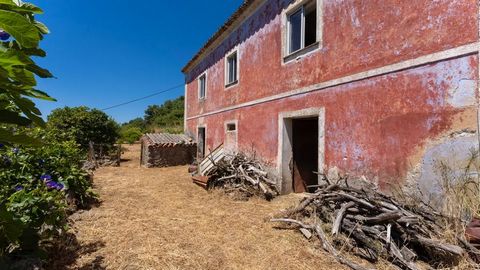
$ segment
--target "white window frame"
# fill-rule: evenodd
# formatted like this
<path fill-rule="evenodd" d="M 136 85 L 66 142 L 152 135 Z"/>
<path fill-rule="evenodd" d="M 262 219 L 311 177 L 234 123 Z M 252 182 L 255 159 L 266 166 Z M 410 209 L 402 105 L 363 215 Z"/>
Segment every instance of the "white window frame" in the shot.
<path fill-rule="evenodd" d="M 225 56 L 224 67 L 225 65 L 225 73 L 224 71 L 225 77 L 225 89 L 227 89 L 238 84 L 240 79 L 240 58 L 239 51 L 238 47 L 236 47 Z M 233 82 L 229 82 L 229 65 L 228 61 L 235 53 L 237 59 L 236 64 L 236 80 Z"/>
<path fill-rule="evenodd" d="M 294 10 L 288 14 L 287 15 L 287 53 L 289 54 L 293 54 L 304 49 L 305 47 L 305 5 L 301 5 L 301 6 Z M 291 50 L 292 46 L 292 30 L 291 17 L 296 13 L 300 11 L 301 13 L 301 23 L 300 44 L 300 48 L 294 51 Z"/>
<path fill-rule="evenodd" d="M 208 76 L 207 71 L 205 71 L 205 72 L 198 76 L 198 100 L 203 101 L 207 99 L 208 79 L 207 80 Z M 205 81 L 205 88 L 204 95 L 202 98 L 201 93 L 201 81 L 203 77 Z"/>
<path fill-rule="evenodd" d="M 290 62 L 293 60 L 298 60 L 303 57 L 314 52 L 319 50 L 322 46 L 323 40 L 323 4 L 324 0 L 296 0 L 292 4 L 282 11 L 282 51 L 283 55 L 282 60 L 282 65 Z M 316 1 L 316 24 L 316 42 L 309 46 L 305 47 L 305 10 L 305 6 L 312 1 Z M 291 44 L 291 38 L 290 40 L 291 33 L 290 16 L 297 12 L 297 11 L 302 10 L 302 20 L 301 47 L 298 51 L 290 52 Z"/>
<path fill-rule="evenodd" d="M 233 133 L 238 131 L 238 120 L 228 120 L 230 121 L 225 121 L 224 125 L 225 127 L 225 132 L 228 133 Z M 231 125 L 235 125 L 235 130 L 228 130 L 228 126 Z"/>
<path fill-rule="evenodd" d="M 233 145 L 234 152 L 236 152 L 238 151 L 238 147 L 239 129 L 238 120 L 227 120 L 229 121 L 225 121 L 224 124 L 225 136 L 228 134 L 233 134 L 235 137 L 235 145 Z M 232 124 L 236 125 L 235 126 L 235 130 L 229 131 L 227 126 Z M 224 142 L 225 143 L 226 143 L 225 139 Z"/>

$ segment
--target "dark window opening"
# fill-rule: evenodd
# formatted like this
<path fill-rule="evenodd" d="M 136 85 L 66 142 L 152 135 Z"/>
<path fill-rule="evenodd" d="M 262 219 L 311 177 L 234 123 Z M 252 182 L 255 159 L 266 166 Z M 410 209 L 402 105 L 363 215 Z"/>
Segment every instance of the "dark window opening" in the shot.
<path fill-rule="evenodd" d="M 198 157 L 199 159 L 203 159 L 205 157 L 206 149 L 206 129 L 203 127 L 199 127 L 198 130 L 198 142 L 197 147 L 198 147 L 197 151 Z"/>
<path fill-rule="evenodd" d="M 305 48 L 317 42 L 317 5 L 316 1 L 309 1 L 294 12 L 288 15 L 288 52 L 293 53 L 300 50 Z"/>
<path fill-rule="evenodd" d="M 230 123 L 228 124 L 227 125 L 227 131 L 230 132 L 236 131 L 236 124 L 234 123 Z"/>
<path fill-rule="evenodd" d="M 301 8 L 300 10 L 294 13 L 290 16 L 290 52 L 294 52 L 301 49 L 302 45 L 302 14 L 303 12 Z"/>
<path fill-rule="evenodd" d="M 317 31 L 317 12 L 316 5 L 315 1 L 305 7 L 305 47 L 307 47 L 313 44 L 317 41 L 316 33 Z"/>
<path fill-rule="evenodd" d="M 199 79 L 199 99 L 205 99 L 206 93 L 206 76 L 204 73 Z"/>
<path fill-rule="evenodd" d="M 238 78 L 238 63 L 237 54 L 236 52 L 227 57 L 227 85 L 232 84 L 237 82 Z"/>

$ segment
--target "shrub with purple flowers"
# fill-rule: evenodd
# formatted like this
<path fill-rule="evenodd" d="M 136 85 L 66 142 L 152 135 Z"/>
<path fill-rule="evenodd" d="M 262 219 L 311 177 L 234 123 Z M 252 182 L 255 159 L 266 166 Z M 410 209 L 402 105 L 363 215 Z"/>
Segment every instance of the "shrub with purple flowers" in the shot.
<path fill-rule="evenodd" d="M 85 155 L 78 147 L 76 143 L 69 141 L 59 142 L 51 139 L 50 135 L 44 131 L 36 130 L 33 136 L 46 143 L 40 147 L 4 146 L 0 149 L 0 258 L 5 255 L 17 252 L 32 252 L 38 248 L 41 241 L 47 239 L 64 232 L 66 228 L 66 218 L 68 210 L 86 206 L 96 196 L 91 190 L 91 183 L 87 174 L 80 168 Z"/>

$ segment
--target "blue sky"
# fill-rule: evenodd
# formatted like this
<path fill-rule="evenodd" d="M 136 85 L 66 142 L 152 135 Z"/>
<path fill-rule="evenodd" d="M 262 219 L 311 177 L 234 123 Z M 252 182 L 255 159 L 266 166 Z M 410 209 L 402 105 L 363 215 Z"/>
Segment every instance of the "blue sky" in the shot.
<path fill-rule="evenodd" d="M 40 46 L 47 51 L 47 58 L 37 60 L 41 66 L 49 69 L 57 78 L 53 79 L 39 79 L 39 88 L 56 98 L 59 102 L 37 102 L 45 117 L 52 110 L 59 107 L 84 105 L 101 109 L 153 93 L 185 82 L 181 69 L 206 41 L 241 4 L 243 0 L 218 0 L 200 1 L 196 0 L 174 1 L 146 0 L 142 1 L 125 0 L 29 0 L 43 9 L 46 13 L 36 18 L 49 26 L 51 32 Z M 117 121 L 124 122 L 143 115 L 144 111 L 148 105 L 161 104 L 166 100 L 183 95 L 183 88 L 122 107 L 106 111 Z"/>

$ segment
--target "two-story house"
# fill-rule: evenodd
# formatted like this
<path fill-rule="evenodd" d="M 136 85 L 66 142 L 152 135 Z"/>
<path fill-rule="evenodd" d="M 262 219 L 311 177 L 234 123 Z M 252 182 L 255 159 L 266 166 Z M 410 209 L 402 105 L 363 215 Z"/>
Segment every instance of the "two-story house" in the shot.
<path fill-rule="evenodd" d="M 470 148 L 478 148 L 479 32 L 479 1 L 473 0 L 246 0 L 224 25 L 217 31 L 183 69 L 185 75 L 186 131 L 198 139 L 200 156 L 223 143 L 226 148 L 241 151 L 255 151 L 281 179 L 279 185 L 284 193 L 305 191 L 307 186 L 316 184 L 319 178 L 314 172 L 323 172 L 329 168 L 337 167 L 353 175 L 364 175 L 384 188 L 413 179 L 424 189 L 431 189 L 435 176 L 435 162 L 447 157 L 455 165 L 462 165 Z"/>

